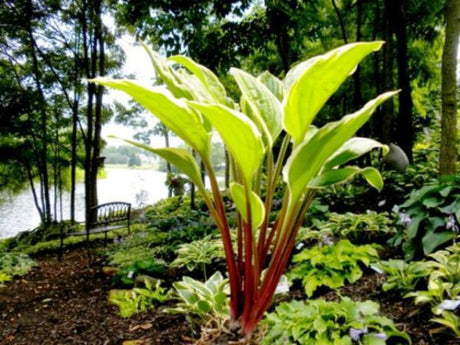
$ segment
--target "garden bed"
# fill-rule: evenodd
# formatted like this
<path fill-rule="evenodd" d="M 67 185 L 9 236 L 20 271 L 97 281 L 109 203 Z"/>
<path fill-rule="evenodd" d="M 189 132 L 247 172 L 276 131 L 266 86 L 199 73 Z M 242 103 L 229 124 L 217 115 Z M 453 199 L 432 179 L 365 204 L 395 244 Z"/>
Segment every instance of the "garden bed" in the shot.
<path fill-rule="evenodd" d="M 67 250 L 62 261 L 58 261 L 56 254 L 45 254 L 34 258 L 39 265 L 26 276 L 7 283 L 0 291 L 0 307 L 1 313 L 0 344 L 107 344 L 123 344 L 129 341 L 139 341 L 130 344 L 158 344 L 169 345 L 186 344 L 198 336 L 183 316 L 164 313 L 157 309 L 137 314 L 129 318 L 123 318 L 118 315 L 118 308 L 108 304 L 107 300 L 109 291 L 112 287 L 111 278 L 103 274 L 102 270 L 105 265 L 104 257 L 99 254 L 101 249 L 96 243 L 89 246 Z M 354 284 L 341 289 L 342 294 L 356 300 L 372 299 L 380 303 L 382 313 L 392 319 L 400 330 L 406 331 L 411 337 L 413 344 L 421 345 L 458 344 L 458 340 L 431 334 L 437 326 L 429 321 L 431 314 L 429 308 L 415 306 L 412 299 L 402 299 L 395 293 L 382 291 L 383 276 L 368 270 L 364 277 Z M 304 298 L 302 290 L 295 290 L 278 298 L 285 300 L 293 298 L 299 299 Z M 331 291 L 323 290 L 319 292 L 325 299 L 334 300 L 337 295 Z M 171 276 L 171 282 L 182 278 Z"/>

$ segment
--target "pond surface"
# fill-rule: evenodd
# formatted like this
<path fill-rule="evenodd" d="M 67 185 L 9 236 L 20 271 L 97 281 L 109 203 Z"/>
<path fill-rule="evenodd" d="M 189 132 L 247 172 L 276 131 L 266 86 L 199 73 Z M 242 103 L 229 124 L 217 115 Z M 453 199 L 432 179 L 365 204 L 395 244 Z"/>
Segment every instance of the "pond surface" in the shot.
<path fill-rule="evenodd" d="M 144 170 L 140 169 L 106 168 L 107 175 L 106 178 L 98 180 L 98 191 L 99 203 L 103 203 L 115 201 L 124 201 L 129 202 L 135 207 L 148 204 L 152 204 L 159 200 L 167 197 L 168 192 L 165 183 L 166 173 L 148 169 Z M 5 202 L 0 205 L 0 238 L 10 237 L 22 231 L 35 228 L 40 222 L 39 214 L 35 207 L 32 194 L 28 189 L 19 194 L 12 196 Z M 80 221 L 84 220 L 84 187 L 83 183 L 78 183 L 76 189 L 76 219 Z M 62 219 L 70 219 L 70 194 L 66 192 L 63 196 L 63 202 Z M 58 218 L 61 218 L 60 212 L 58 208 Z M 53 204 L 53 195 L 51 198 Z"/>

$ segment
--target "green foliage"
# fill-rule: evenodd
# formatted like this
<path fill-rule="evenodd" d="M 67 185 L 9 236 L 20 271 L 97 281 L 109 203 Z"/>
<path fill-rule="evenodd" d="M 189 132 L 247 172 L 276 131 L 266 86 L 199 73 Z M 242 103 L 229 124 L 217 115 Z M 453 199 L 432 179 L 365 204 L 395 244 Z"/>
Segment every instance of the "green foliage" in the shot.
<path fill-rule="evenodd" d="M 349 345 L 354 344 L 373 345 L 396 344 L 411 344 L 410 338 L 406 333 L 398 331 L 395 325 L 390 319 L 378 315 L 379 305 L 373 301 L 355 302 L 344 296 L 340 302 L 330 302 L 323 300 L 294 301 L 287 303 L 281 303 L 272 313 L 268 313 L 263 322 L 268 331 L 262 342 L 263 345 L 282 345 L 286 344 L 313 345 L 319 344 L 326 345 Z"/>
<path fill-rule="evenodd" d="M 167 290 L 161 286 L 161 282 L 158 280 L 154 288 L 147 279 L 143 282 L 145 283 L 145 288 L 134 288 L 131 290 L 111 290 L 109 293 L 109 303 L 119 306 L 119 314 L 123 317 L 129 317 L 136 313 L 142 312 L 148 309 L 153 308 L 159 304 L 157 303 L 163 303 L 171 298 L 172 292 Z"/>
<path fill-rule="evenodd" d="M 114 283 L 117 284 L 129 285 L 133 285 L 136 277 L 145 274 L 155 276 L 155 277 L 163 274 L 167 267 L 164 262 L 153 257 L 150 258 L 139 260 L 134 261 L 122 267 L 121 269 L 114 278 Z"/>
<path fill-rule="evenodd" d="M 394 289 L 403 292 L 404 294 L 415 290 L 421 280 L 429 275 L 432 271 L 432 267 L 431 263 L 420 261 L 406 262 L 403 260 L 392 259 L 387 261 L 382 261 L 374 265 L 384 271 L 387 276 L 386 281 L 382 287 L 385 292 Z"/>
<path fill-rule="evenodd" d="M 435 316 L 432 321 L 440 324 L 454 333 L 456 337 L 460 337 L 460 319 L 455 313 L 451 312 L 451 308 L 445 306 L 446 303 L 456 302 L 460 302 L 460 245 L 456 245 L 430 255 L 432 266 L 432 271 L 429 277 L 427 290 L 421 291 L 416 291 L 408 293 L 405 297 L 415 297 L 415 303 L 428 303 L 432 306 L 432 311 Z"/>
<path fill-rule="evenodd" d="M 181 302 L 177 303 L 175 307 L 165 309 L 167 312 L 183 314 L 198 318 L 204 322 L 213 318 L 218 319 L 225 319 L 228 315 L 228 304 L 227 293 L 228 279 L 224 279 L 220 272 L 216 272 L 204 283 L 200 282 L 189 277 L 183 277 L 182 281 L 173 283 L 173 285 Z"/>
<path fill-rule="evenodd" d="M 205 238 L 188 243 L 181 244 L 176 251 L 177 257 L 170 265 L 174 267 L 186 267 L 190 271 L 194 271 L 197 267 L 201 268 L 206 279 L 207 276 L 206 271 L 206 266 L 212 263 L 217 259 L 224 258 L 224 253 L 222 243 L 219 239 L 214 239 L 209 236 L 205 237 Z"/>
<path fill-rule="evenodd" d="M 359 246 L 353 245 L 349 240 L 341 240 L 336 244 L 328 246 L 316 246 L 309 249 L 305 249 L 293 257 L 294 268 L 288 274 L 290 279 L 301 279 L 307 295 L 312 296 L 315 290 L 321 286 L 325 286 L 335 289 L 342 287 L 346 282 L 353 283 L 360 279 L 363 273 L 359 263 L 369 266 L 372 261 L 378 260 L 378 254 L 375 248 L 370 245 L 363 245 Z"/>
<path fill-rule="evenodd" d="M 10 281 L 11 279 L 11 277 L 10 276 L 6 274 L 1 271 L 0 272 L 0 287 L 2 287 L 4 282 Z"/>
<path fill-rule="evenodd" d="M 403 248 L 405 253 L 406 259 L 410 259 L 416 256 L 427 255 L 444 245 L 458 235 L 458 225 L 460 222 L 460 176 L 448 181 L 438 180 L 419 189 L 411 192 L 407 200 L 399 206 L 399 210 L 410 216 L 410 221 L 405 232 L 403 239 Z M 450 219 L 457 228 L 449 227 L 449 221 Z M 403 217 L 403 213 L 399 213 L 399 220 Z"/>
<path fill-rule="evenodd" d="M 329 235 L 340 238 L 346 237 L 354 243 L 358 243 L 375 241 L 378 236 L 381 235 L 385 236 L 393 233 L 396 231 L 386 213 L 379 213 L 369 210 L 365 213 L 359 214 L 348 212 L 344 214 L 341 214 L 333 212 L 329 214 L 326 221 L 316 222 L 310 231 L 305 235 L 309 238 L 318 237 L 319 234 L 324 235 Z"/>
<path fill-rule="evenodd" d="M 23 276 L 27 274 L 36 264 L 29 256 L 25 254 L 7 253 L 0 253 L 0 271 L 4 274 L 11 277 L 18 276 Z"/>
<path fill-rule="evenodd" d="M 382 190 L 383 181 L 378 171 L 370 166 L 362 168 L 349 164 L 360 156 L 376 148 L 381 149 L 385 155 L 389 148 L 375 141 L 354 136 L 369 119 L 374 111 L 384 102 L 394 96 L 397 92 L 387 92 L 369 101 L 360 109 L 320 128 L 314 127 L 313 122 L 323 106 L 366 56 L 380 49 L 382 41 L 347 44 L 324 54 L 299 63 L 287 73 L 283 82 L 272 76 L 256 77 L 236 68 L 230 70 L 241 92 L 240 104 L 236 104 L 228 96 L 224 87 L 210 69 L 184 56 L 175 56 L 165 59 L 144 45 L 150 57 L 157 75 L 167 87 L 146 88 L 136 81 L 96 78 L 93 82 L 125 92 L 154 115 L 170 130 L 183 140 L 194 151 L 178 148 L 154 148 L 130 140 L 126 141 L 161 156 L 180 170 L 194 183 L 222 236 L 231 289 L 231 315 L 238 319 L 242 317 L 243 333 L 248 336 L 261 318 L 269 303 L 286 263 L 283 258 L 289 257 L 298 230 L 317 190 L 349 181 L 358 175 L 376 190 Z M 236 206 L 238 255 L 235 254 L 231 239 L 229 219 L 211 160 L 211 140 L 213 129 L 217 132 L 225 145 L 232 163 L 234 180 L 229 195 Z M 282 174 L 284 183 L 282 207 L 272 229 L 269 220 L 276 184 Z M 201 178 L 200 165 L 203 166 L 211 184 L 211 194 L 207 191 Z M 271 263 L 262 279 L 263 266 L 266 261 Z M 281 148 L 275 147 L 277 140 L 282 141 Z M 270 253 L 272 260 L 265 260 Z"/>

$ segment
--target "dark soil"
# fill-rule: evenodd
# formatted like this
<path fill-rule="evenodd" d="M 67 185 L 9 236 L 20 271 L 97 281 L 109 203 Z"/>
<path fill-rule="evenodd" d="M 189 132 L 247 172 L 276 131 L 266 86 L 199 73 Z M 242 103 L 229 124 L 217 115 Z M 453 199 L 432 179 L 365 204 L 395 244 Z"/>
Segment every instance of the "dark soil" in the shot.
<path fill-rule="evenodd" d="M 111 278 L 103 274 L 104 258 L 97 253 L 101 249 L 94 246 L 90 248 L 69 250 L 64 254 L 63 259 L 59 262 L 56 254 L 48 254 L 35 259 L 39 266 L 22 279 L 15 279 L 0 290 L 0 344 L 56 345 L 73 344 L 105 345 L 120 344 L 130 340 L 137 340 L 136 345 L 152 344 L 185 344 L 184 336 L 190 334 L 190 328 L 183 317 L 156 311 L 138 314 L 130 318 L 123 318 L 117 315 L 117 307 L 107 304 L 108 291 L 112 288 Z"/>
<path fill-rule="evenodd" d="M 117 307 L 109 305 L 107 301 L 108 292 L 112 287 L 111 278 L 103 274 L 104 258 L 99 254 L 100 248 L 95 243 L 88 248 L 76 248 L 67 250 L 60 262 L 56 254 L 46 254 L 35 258 L 39 266 L 26 276 L 8 283 L 0 291 L 0 344 L 56 345 L 73 344 L 105 345 L 114 344 L 136 345 L 155 344 L 170 345 L 189 344 L 192 335 L 190 324 L 181 316 L 168 314 L 155 310 L 135 315 L 129 318 L 122 318 L 117 315 Z M 400 329 L 409 333 L 414 345 L 449 345 L 460 344 L 459 340 L 447 335 L 437 335 L 432 332 L 438 327 L 429 321 L 431 315 L 428 308 L 415 306 L 410 299 L 403 299 L 396 294 L 382 292 L 381 286 L 384 280 L 383 276 L 376 273 L 368 272 L 358 283 L 341 289 L 342 295 L 351 297 L 356 300 L 372 299 L 380 303 L 382 313 L 392 319 Z M 336 298 L 336 293 L 324 291 L 323 297 L 330 299 Z M 289 295 L 293 298 L 302 298 L 302 291 L 294 291 Z M 212 344 L 223 344 L 219 341 Z"/>

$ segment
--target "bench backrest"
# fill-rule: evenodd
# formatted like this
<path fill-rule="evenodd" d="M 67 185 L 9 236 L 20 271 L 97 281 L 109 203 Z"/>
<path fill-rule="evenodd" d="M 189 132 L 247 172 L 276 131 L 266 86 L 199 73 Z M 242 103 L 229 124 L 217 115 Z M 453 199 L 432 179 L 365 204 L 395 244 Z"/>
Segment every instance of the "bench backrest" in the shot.
<path fill-rule="evenodd" d="M 124 202 L 111 202 L 109 203 L 102 204 L 92 207 L 91 211 L 93 214 L 93 220 L 90 225 L 90 228 L 93 228 L 105 225 L 110 223 L 114 223 L 124 221 L 130 221 L 130 216 L 131 204 Z"/>

